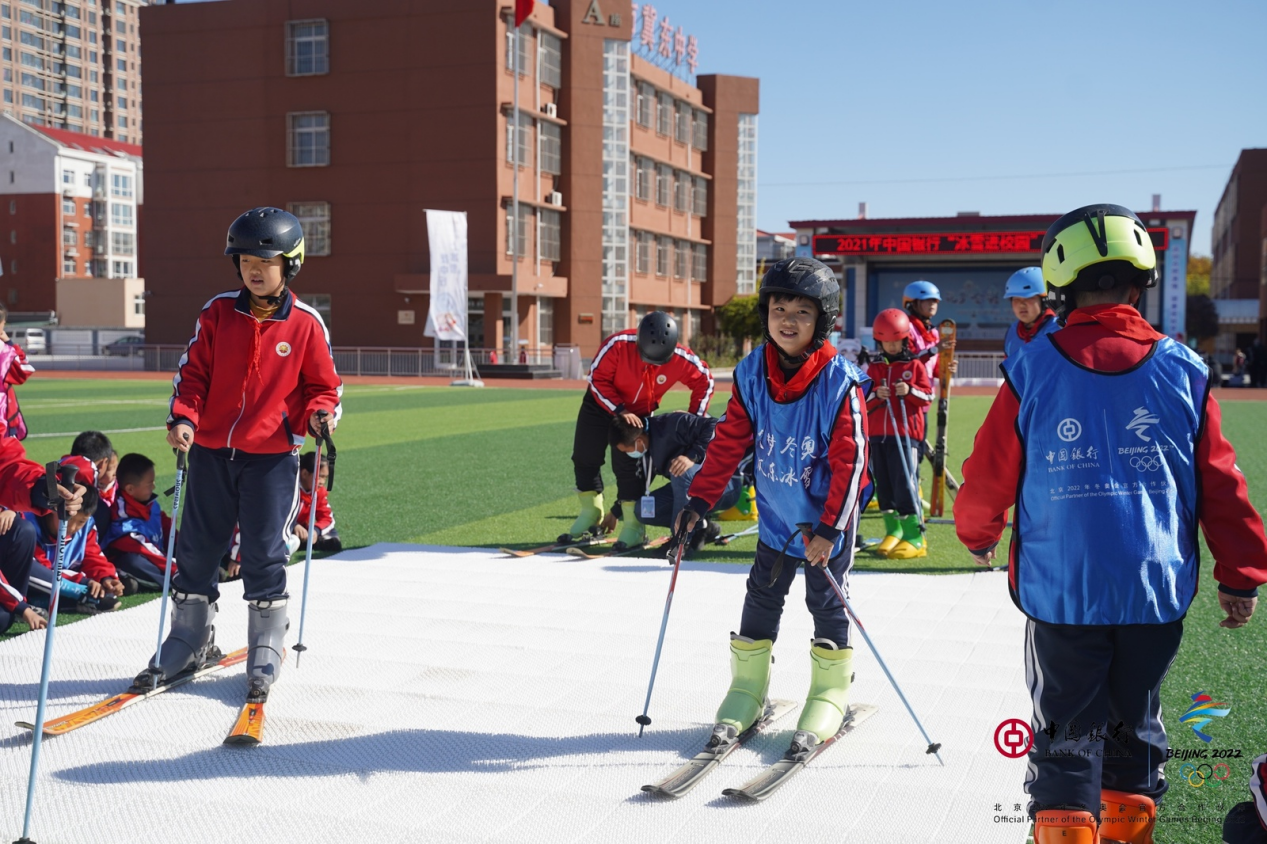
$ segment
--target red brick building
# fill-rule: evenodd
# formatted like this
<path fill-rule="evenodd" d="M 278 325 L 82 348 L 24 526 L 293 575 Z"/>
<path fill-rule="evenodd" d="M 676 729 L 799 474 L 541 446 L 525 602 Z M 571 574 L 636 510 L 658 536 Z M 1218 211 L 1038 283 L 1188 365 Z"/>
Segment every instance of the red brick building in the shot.
<path fill-rule="evenodd" d="M 518 256 L 518 335 L 535 347 L 577 342 L 588 357 L 605 332 L 626 327 L 647 308 L 675 309 L 688 334 L 708 324 L 710 309 L 756 281 L 754 229 L 757 79 L 701 75 L 691 84 L 635 54 L 630 3 L 620 0 L 563 0 L 536 6 L 519 39 L 520 131 L 513 126 L 515 46 L 509 3 L 484 0 L 377 0 L 372 4 L 317 0 L 229 0 L 145 8 L 140 16 L 146 44 L 146 147 L 150 210 L 146 249 L 150 342 L 184 342 L 196 310 L 213 294 L 238 283 L 222 251 L 225 229 L 241 210 L 264 203 L 289 208 L 304 219 L 309 257 L 294 289 L 326 313 L 336 345 L 424 346 L 429 266 L 425 208 L 468 212 L 471 345 L 505 348 L 510 334 L 511 254 Z M 519 166 L 519 243 L 509 243 L 514 160 Z"/>

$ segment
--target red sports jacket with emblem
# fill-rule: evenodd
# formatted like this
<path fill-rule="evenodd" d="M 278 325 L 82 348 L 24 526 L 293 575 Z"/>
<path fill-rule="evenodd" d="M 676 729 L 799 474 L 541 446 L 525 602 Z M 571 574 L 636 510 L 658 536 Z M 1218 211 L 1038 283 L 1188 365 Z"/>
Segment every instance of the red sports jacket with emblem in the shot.
<path fill-rule="evenodd" d="M 250 292 L 246 288 L 218 295 L 204 305 L 191 340 L 174 379 L 168 427 L 184 419 L 195 425 L 197 444 L 213 449 L 228 448 L 262 454 L 278 454 L 303 446 L 309 417 L 318 410 L 328 410 L 337 422 L 341 412 L 342 383 L 335 370 L 328 333 L 317 311 L 301 302 L 287 289 L 282 305 L 273 316 L 260 322 L 250 311 Z"/>
<path fill-rule="evenodd" d="M 334 526 L 335 522 L 328 500 L 328 493 L 324 487 L 317 486 L 317 508 L 314 526 L 318 533 L 322 534 Z M 300 506 L 295 524 L 307 528 L 309 519 L 312 500 L 312 492 L 299 488 Z"/>
<path fill-rule="evenodd" d="M 924 439 L 925 433 L 924 411 L 930 404 L 933 398 L 927 371 L 923 362 L 918 360 L 895 358 L 881 355 L 869 364 L 866 371 L 874 386 L 867 403 L 869 432 L 871 437 L 900 435 L 909 438 Z M 886 402 L 875 395 L 874 387 L 887 386 L 891 392 L 898 383 L 906 383 L 911 390 L 903 397 L 892 396 L 889 402 L 897 427 L 896 431 L 890 420 Z M 902 402 L 906 409 L 906 428 L 904 425 L 901 406 L 897 402 Z"/>
<path fill-rule="evenodd" d="M 643 363 L 638 349 L 636 329 L 630 329 L 613 334 L 603 342 L 591 365 L 590 372 L 590 391 L 601 407 L 613 415 L 627 412 L 649 417 L 658 407 L 664 394 L 679 381 L 691 390 L 690 412 L 705 416 L 714 390 L 714 381 L 708 366 L 687 347 L 678 344 L 672 357 L 665 365 L 657 366 Z"/>

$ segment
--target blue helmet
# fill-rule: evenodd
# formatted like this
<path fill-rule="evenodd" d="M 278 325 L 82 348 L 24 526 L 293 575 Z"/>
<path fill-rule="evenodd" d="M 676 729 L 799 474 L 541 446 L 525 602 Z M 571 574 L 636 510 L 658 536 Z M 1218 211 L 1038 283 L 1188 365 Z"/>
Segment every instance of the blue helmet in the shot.
<path fill-rule="evenodd" d="M 903 295 L 903 304 L 904 306 L 913 301 L 932 299 L 940 301 L 942 297 L 937 287 L 929 281 L 923 280 L 918 280 L 910 283 L 905 287 Z"/>
<path fill-rule="evenodd" d="M 1030 298 L 1038 296 L 1045 296 L 1047 292 L 1046 284 L 1040 267 L 1035 266 L 1023 268 L 1013 273 L 1007 280 L 1003 299 L 1008 300 L 1015 298 Z"/>

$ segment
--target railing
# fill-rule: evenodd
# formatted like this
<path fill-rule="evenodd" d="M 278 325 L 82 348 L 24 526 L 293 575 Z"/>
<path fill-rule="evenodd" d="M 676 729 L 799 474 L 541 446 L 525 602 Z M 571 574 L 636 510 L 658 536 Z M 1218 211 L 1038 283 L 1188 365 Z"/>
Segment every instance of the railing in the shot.
<path fill-rule="evenodd" d="M 1002 352 L 961 352 L 956 355 L 959 364 L 955 380 L 965 380 L 969 379 L 980 380 L 999 381 L 1002 377 L 999 367 L 1005 357 Z"/>

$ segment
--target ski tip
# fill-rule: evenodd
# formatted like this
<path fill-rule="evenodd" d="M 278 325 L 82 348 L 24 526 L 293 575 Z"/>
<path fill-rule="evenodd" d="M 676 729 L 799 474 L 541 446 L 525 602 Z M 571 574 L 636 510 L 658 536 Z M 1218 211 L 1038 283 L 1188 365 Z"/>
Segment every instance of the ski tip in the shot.
<path fill-rule="evenodd" d="M 727 788 L 722 791 L 723 795 L 729 797 L 736 798 L 744 802 L 759 802 L 759 798 L 741 788 Z"/>
<path fill-rule="evenodd" d="M 641 791 L 656 798 L 675 799 L 679 796 L 665 789 L 658 785 L 653 784 L 641 785 Z"/>
<path fill-rule="evenodd" d="M 223 743 L 228 746 L 251 747 L 256 746 L 260 744 L 260 739 L 254 736 L 245 735 L 231 735 L 225 738 Z"/>

